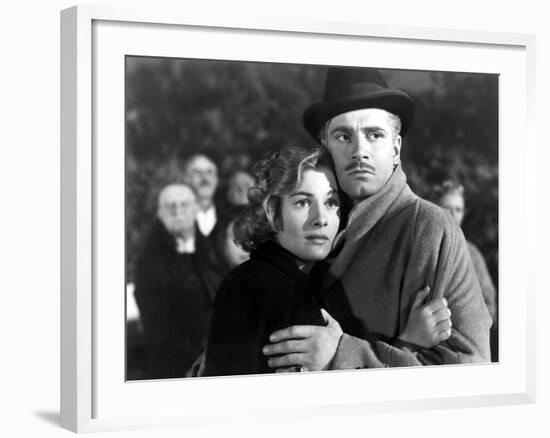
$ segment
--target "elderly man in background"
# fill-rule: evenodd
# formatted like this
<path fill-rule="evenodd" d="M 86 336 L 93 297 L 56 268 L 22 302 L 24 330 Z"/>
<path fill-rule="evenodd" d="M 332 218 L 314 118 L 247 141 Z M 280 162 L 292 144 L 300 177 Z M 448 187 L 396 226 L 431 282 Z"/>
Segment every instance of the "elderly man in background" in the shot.
<path fill-rule="evenodd" d="M 469 255 L 464 236 L 455 221 L 438 207 L 416 196 L 409 187 L 401 165 L 402 138 L 411 124 L 415 107 L 411 98 L 403 91 L 390 88 L 376 69 L 328 68 L 323 100 L 309 107 L 303 114 L 304 125 L 312 137 L 328 150 L 333 160 L 339 185 L 352 204 L 345 231 L 336 245 L 326 272 L 311 273 L 320 279 L 325 306 L 331 315 L 326 326 L 293 326 L 274 333 L 270 337 L 271 344 L 264 347 L 264 354 L 270 356 L 269 365 L 282 371 L 298 366 L 307 370 L 342 369 L 489 362 L 489 330 L 491 323 Z M 428 350 L 397 338 L 407 321 L 415 300 L 416 292 L 427 285 L 431 287 L 431 298 L 442 297 L 448 302 L 453 327 L 449 338 Z"/>
<path fill-rule="evenodd" d="M 184 377 L 194 362 L 204 351 L 212 302 L 220 280 L 214 248 L 210 241 L 198 231 L 196 217 L 199 206 L 196 193 L 189 184 L 172 184 L 163 188 L 158 197 L 157 216 L 144 243 L 143 250 L 137 260 L 136 267 L 135 296 L 144 330 L 147 353 L 145 378 L 167 378 Z"/>

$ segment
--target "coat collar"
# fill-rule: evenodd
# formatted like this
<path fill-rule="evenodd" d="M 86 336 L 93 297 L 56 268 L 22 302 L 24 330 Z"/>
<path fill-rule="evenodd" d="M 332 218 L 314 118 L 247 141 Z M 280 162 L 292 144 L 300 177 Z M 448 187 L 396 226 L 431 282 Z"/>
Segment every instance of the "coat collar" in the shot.
<path fill-rule="evenodd" d="M 293 280 L 303 281 L 307 281 L 308 275 L 298 268 L 298 259 L 290 252 L 281 246 L 273 240 L 269 240 L 260 244 L 256 249 L 252 251 L 250 257 L 254 260 L 263 260 L 273 265 Z"/>
<path fill-rule="evenodd" d="M 348 219 L 347 226 L 343 233 L 344 245 L 332 264 L 330 269 L 329 282 L 341 278 L 345 270 L 361 245 L 362 239 L 381 219 L 390 213 L 399 209 L 402 205 L 407 204 L 416 197 L 407 184 L 406 176 L 399 164 L 390 178 L 384 186 L 375 194 L 363 200 L 354 206 L 350 212 Z"/>
<path fill-rule="evenodd" d="M 178 245 L 176 240 L 166 229 L 162 222 L 156 217 L 155 220 L 149 232 L 147 240 L 147 247 L 151 250 L 171 251 L 178 252 L 177 247 Z M 196 250 L 192 252 L 198 251 L 203 248 L 205 239 L 199 231 L 196 223 L 194 224 L 193 245 Z"/>

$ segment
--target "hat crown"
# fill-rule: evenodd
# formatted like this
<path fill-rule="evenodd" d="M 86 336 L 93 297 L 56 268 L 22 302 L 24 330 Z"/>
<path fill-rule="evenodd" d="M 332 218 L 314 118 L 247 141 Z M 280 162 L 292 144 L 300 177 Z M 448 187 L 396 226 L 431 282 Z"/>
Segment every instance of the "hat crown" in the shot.
<path fill-rule="evenodd" d="M 401 121 L 401 129 L 400 133 L 402 137 L 406 134 L 414 116 L 415 108 L 414 102 L 408 94 L 401 90 L 390 88 L 378 70 L 371 68 L 330 67 L 326 75 L 324 92 L 322 101 L 313 104 L 303 112 L 303 123 L 312 138 L 317 140 L 323 124 L 328 120 L 340 114 L 361 109 L 375 108 L 382 109 L 398 116 Z"/>
<path fill-rule="evenodd" d="M 385 89 L 389 89 L 388 85 L 381 75 L 378 70 L 366 68 L 357 69 L 343 68 L 330 68 L 327 73 L 324 94 L 324 101 L 330 101 L 370 94 Z"/>

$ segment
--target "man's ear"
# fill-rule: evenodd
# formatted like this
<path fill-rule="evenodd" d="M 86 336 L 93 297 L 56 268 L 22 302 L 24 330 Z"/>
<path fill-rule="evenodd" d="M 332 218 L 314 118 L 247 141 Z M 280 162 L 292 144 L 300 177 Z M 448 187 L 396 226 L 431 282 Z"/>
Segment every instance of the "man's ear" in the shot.
<path fill-rule="evenodd" d="M 400 154 L 402 143 L 402 137 L 399 135 L 397 135 L 394 141 L 393 146 L 393 164 L 395 165 L 399 164 L 400 160 Z"/>

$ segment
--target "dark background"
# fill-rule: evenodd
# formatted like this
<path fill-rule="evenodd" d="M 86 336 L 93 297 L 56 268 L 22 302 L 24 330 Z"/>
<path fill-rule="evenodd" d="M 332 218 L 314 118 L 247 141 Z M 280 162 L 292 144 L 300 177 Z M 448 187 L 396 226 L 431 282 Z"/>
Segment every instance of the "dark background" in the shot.
<path fill-rule="evenodd" d="M 302 112 L 309 105 L 320 100 L 327 66 L 319 66 L 162 58 L 126 57 L 126 194 L 128 283 L 133 279 L 133 261 L 143 235 L 155 214 L 157 194 L 161 187 L 177 179 L 184 159 L 194 152 L 203 152 L 212 157 L 220 169 L 223 184 L 224 169 L 240 157 L 247 157 L 253 162 L 267 151 L 277 149 L 286 144 L 313 146 L 314 142 L 307 134 L 301 123 Z M 403 89 L 413 97 L 417 106 L 416 117 L 402 147 L 403 166 L 412 189 L 420 196 L 427 197 L 433 185 L 447 178 L 458 180 L 465 188 L 467 212 L 462 226 L 467 239 L 477 245 L 485 257 L 494 282 L 498 288 L 498 76 L 486 74 L 454 73 L 380 69 L 391 87 Z"/>

